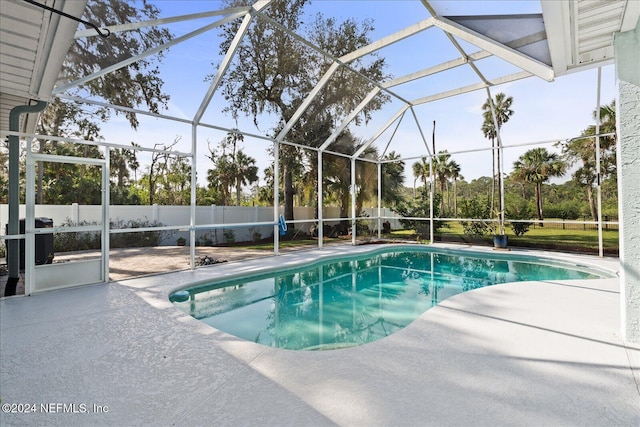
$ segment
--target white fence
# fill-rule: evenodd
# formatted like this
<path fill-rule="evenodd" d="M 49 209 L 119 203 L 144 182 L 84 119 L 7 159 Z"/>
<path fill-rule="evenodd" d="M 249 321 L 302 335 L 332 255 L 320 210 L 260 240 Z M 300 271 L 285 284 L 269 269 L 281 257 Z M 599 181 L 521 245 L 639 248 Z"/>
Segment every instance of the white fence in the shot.
<path fill-rule="evenodd" d="M 212 206 L 195 206 L 195 226 L 213 224 L 218 225 L 231 224 L 236 225 L 228 230 L 218 228 L 196 231 L 196 239 L 203 241 L 208 240 L 213 244 L 226 243 L 232 234 L 236 242 L 255 240 L 259 235 L 263 238 L 272 237 L 273 226 L 255 226 L 251 223 L 273 222 L 273 207 L 223 206 L 210 205 Z M 175 245 L 177 238 L 181 236 L 188 239 L 189 235 L 188 231 L 190 214 L 190 206 L 161 206 L 157 205 L 135 206 L 114 205 L 109 207 L 110 223 L 136 221 L 158 223 L 163 225 L 184 228 L 173 233 L 165 233 L 162 245 Z M 52 219 L 55 228 L 64 225 L 97 224 L 101 221 L 102 209 L 100 205 L 35 205 L 35 217 L 43 217 Z M 313 207 L 294 207 L 294 221 L 307 221 L 296 223 L 295 228 L 308 233 L 316 221 Z M 8 220 L 8 206 L 0 203 L 0 213 L 1 235 L 5 234 L 5 225 Z M 331 219 L 340 218 L 340 209 L 336 207 L 324 207 L 323 218 Z M 377 208 L 364 208 L 364 215 L 373 219 L 377 218 Z M 383 208 L 380 216 L 399 218 L 391 209 Z M 392 228 L 402 228 L 397 219 L 389 219 Z M 20 218 L 24 218 L 26 214 L 25 205 L 20 205 Z M 339 221 L 324 221 L 325 225 L 335 225 Z M 246 227 L 237 227 L 237 225 L 246 223 Z M 279 213 L 284 213 L 282 207 Z"/>

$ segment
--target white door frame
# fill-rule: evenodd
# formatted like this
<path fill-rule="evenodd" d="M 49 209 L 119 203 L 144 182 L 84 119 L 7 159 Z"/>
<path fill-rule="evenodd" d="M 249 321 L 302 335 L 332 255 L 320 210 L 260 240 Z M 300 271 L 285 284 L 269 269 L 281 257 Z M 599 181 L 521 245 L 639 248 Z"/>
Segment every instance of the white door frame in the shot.
<path fill-rule="evenodd" d="M 57 289 L 80 285 L 104 282 L 108 281 L 109 225 L 109 149 L 105 150 L 105 159 L 88 158 L 35 153 L 31 148 L 31 141 L 27 141 L 26 151 L 26 200 L 25 237 L 25 294 L 28 295 L 45 290 Z M 82 164 L 97 166 L 101 167 L 101 223 L 97 225 L 67 227 L 35 228 L 35 166 L 38 161 L 59 163 Z M 42 234 L 64 233 L 65 232 L 101 232 L 101 256 L 99 260 L 79 261 L 64 263 L 35 266 L 35 235 Z"/>

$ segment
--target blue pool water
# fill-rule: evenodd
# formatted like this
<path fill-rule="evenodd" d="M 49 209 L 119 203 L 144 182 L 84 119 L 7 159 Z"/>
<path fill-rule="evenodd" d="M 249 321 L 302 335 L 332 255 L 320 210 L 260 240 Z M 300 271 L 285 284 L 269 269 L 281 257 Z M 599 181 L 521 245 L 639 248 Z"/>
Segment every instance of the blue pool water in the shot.
<path fill-rule="evenodd" d="M 391 249 L 351 258 L 347 257 L 290 270 L 202 285 L 184 290 L 181 294 L 175 293 L 169 298 L 175 305 L 186 313 L 216 328 L 241 338 L 272 347 L 300 350 L 332 349 L 363 344 L 380 339 L 402 329 L 427 310 L 447 298 L 462 292 L 499 283 L 538 280 L 588 279 L 606 277 L 605 273 L 594 272 L 581 267 L 552 263 L 548 260 L 508 256 L 445 252 L 435 252 L 429 248 Z"/>

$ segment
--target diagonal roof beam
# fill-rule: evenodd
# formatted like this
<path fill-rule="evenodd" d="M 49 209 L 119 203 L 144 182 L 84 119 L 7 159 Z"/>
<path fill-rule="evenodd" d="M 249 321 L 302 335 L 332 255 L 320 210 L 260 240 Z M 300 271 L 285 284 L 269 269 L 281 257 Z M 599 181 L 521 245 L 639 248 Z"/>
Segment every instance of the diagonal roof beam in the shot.
<path fill-rule="evenodd" d="M 469 58 L 457 58 L 416 72 L 384 82 L 383 85 L 386 87 L 392 87 L 404 84 L 416 80 L 451 69 L 458 67 L 467 63 Z M 490 56 L 490 53 L 485 56 Z"/>
<path fill-rule="evenodd" d="M 418 119 L 413 108 L 413 106 L 458 95 L 492 86 L 498 85 L 532 76 L 533 74 L 525 71 L 511 75 L 491 80 L 486 79 L 472 62 L 483 59 L 493 55 L 487 50 L 481 50 L 467 55 L 459 44 L 450 34 L 446 33 L 454 45 L 463 56 L 459 58 L 449 61 L 383 83 L 383 87 L 387 88 L 399 85 L 466 64 L 470 64 L 482 81 L 476 84 L 426 97 L 410 102 L 412 112 L 417 125 L 428 153 L 431 155 L 429 147 L 424 136 Z M 515 48 L 533 43 L 546 38 L 546 34 L 543 32 L 511 41 L 506 45 L 510 48 Z M 360 151 L 360 155 L 377 137 L 371 140 Z M 423 2 L 434 16 L 435 12 L 426 1 Z M 346 126 L 343 122 L 342 130 Z M 329 145 L 333 140 L 328 140 Z"/>
<path fill-rule="evenodd" d="M 520 52 L 494 40 L 444 17 L 439 16 L 436 20 L 436 25 L 447 33 L 458 37 L 485 50 L 518 67 L 547 81 L 554 81 L 554 74 L 552 68 Z"/>
<path fill-rule="evenodd" d="M 530 72 L 522 71 L 517 73 L 490 80 L 487 82 L 481 82 L 471 85 L 466 86 L 432 95 L 413 100 L 411 104 L 415 106 L 458 95 L 486 88 L 486 87 L 499 85 L 511 82 L 530 77 L 533 75 Z"/>
<path fill-rule="evenodd" d="M 481 50 L 468 55 L 466 53 L 451 34 L 444 32 L 462 56 L 462 57 L 433 66 L 389 81 L 382 84 L 383 88 L 388 88 L 396 86 L 434 74 L 448 70 L 465 64 L 469 64 L 482 81 L 480 83 L 463 88 L 419 99 L 410 103 L 412 106 L 445 98 L 480 89 L 494 85 L 497 85 L 523 78 L 529 77 L 533 74 L 525 72 L 501 78 L 488 81 L 472 62 L 492 56 L 492 53 L 486 50 Z M 515 48 L 533 43 L 546 38 L 546 34 L 543 32 L 512 41 L 507 44 L 508 47 Z M 419 122 L 412 107 L 411 109 L 417 125 L 419 129 L 428 152 L 430 153 L 430 150 L 422 132 Z M 436 17 L 436 13 L 427 1 L 423 0 L 423 2 L 432 15 Z M 330 144 L 333 140 L 328 140 Z"/>
<path fill-rule="evenodd" d="M 435 25 L 435 19 L 431 17 L 382 38 L 341 57 L 339 60 L 344 63 L 347 63 L 366 55 L 372 53 L 385 47 L 396 43 L 428 29 Z"/>
<path fill-rule="evenodd" d="M 411 102 L 411 104 L 405 104 L 402 109 L 391 118 L 379 131 L 354 153 L 351 157 L 356 158 L 360 156 L 375 140 L 379 138 L 381 134 L 385 132 L 401 114 L 404 114 L 407 109 L 411 108 L 418 129 L 430 157 L 432 154 L 425 137 L 423 133 L 418 119 L 413 108 L 415 106 L 438 100 L 485 88 L 490 86 L 502 84 L 533 76 L 530 72 L 523 71 L 518 73 L 491 80 L 487 82 L 482 82 L 453 90 L 444 92 L 434 95 L 417 99 Z M 325 149 L 333 140 L 331 139 L 324 143 L 320 150 Z M 343 123 L 343 128 L 347 125 Z"/>
<path fill-rule="evenodd" d="M 147 27 L 163 25 L 173 23 L 210 17 L 215 16 L 235 14 L 239 13 L 244 14 L 250 10 L 250 6 L 244 6 L 206 12 L 197 13 L 172 17 L 138 22 L 134 22 L 123 24 L 104 27 L 100 27 L 109 30 L 110 34 L 133 30 Z M 89 37 L 98 36 L 98 32 L 94 29 L 90 28 L 88 29 L 80 30 L 75 33 L 74 39 Z"/>
<path fill-rule="evenodd" d="M 273 0 L 260 0 L 252 6 L 250 13 L 246 15 L 219 67 L 217 72 L 194 117 L 193 121 L 195 125 L 199 124 L 220 83 L 222 77 L 228 69 L 235 53 L 243 37 L 248 30 L 253 18 L 253 14 L 267 7 Z"/>
<path fill-rule="evenodd" d="M 339 58 L 334 61 L 330 68 L 316 85 L 296 111 L 276 138 L 276 140 L 283 140 L 285 136 L 308 108 L 315 97 L 319 92 L 328 82 L 330 78 L 337 69 L 339 65 L 344 65 L 366 55 L 370 54 L 387 46 L 391 45 L 434 26 L 434 18 L 429 18 L 405 28 L 397 32 L 373 42 L 368 45 L 358 49 Z"/>
<path fill-rule="evenodd" d="M 404 104 L 400 110 L 391 118 L 390 118 L 388 122 L 378 130 L 378 132 L 360 147 L 350 158 L 357 158 L 376 140 L 400 117 L 410 108 L 410 105 Z"/>
<path fill-rule="evenodd" d="M 480 61 L 493 55 L 485 50 L 481 50 L 470 54 L 468 56 L 455 59 L 419 71 L 382 83 L 386 87 L 392 87 L 410 82 L 416 80 L 463 65 L 470 61 Z M 516 49 L 542 40 L 546 40 L 546 33 L 543 31 L 538 33 L 518 39 L 512 41 L 506 44 L 509 47 Z"/>
<path fill-rule="evenodd" d="M 329 137 L 323 143 L 319 148 L 319 151 L 323 151 L 331 145 L 347 126 L 368 104 L 380 91 L 380 87 L 374 87 L 354 110 L 349 114 Z"/>
<path fill-rule="evenodd" d="M 380 88 L 391 96 L 403 102 L 409 102 L 399 95 L 383 87 L 381 83 L 365 75 L 361 72 L 351 67 L 347 64 L 342 63 L 340 59 L 310 42 L 305 38 L 292 31 L 277 21 L 266 15 L 258 12 L 259 17 L 269 22 L 274 26 L 283 31 L 302 44 L 318 52 L 327 58 L 339 63 L 343 66 L 373 85 Z"/>
<path fill-rule="evenodd" d="M 312 90 L 298 108 L 277 136 L 276 140 L 281 142 L 291 129 L 310 105 L 322 88 L 327 84 L 331 77 L 339 67 L 339 62 L 333 62 L 330 67 Z"/>
<path fill-rule="evenodd" d="M 429 147 L 429 145 L 423 131 L 418 118 L 416 114 L 415 110 L 412 105 L 411 110 L 415 121 L 422 140 L 425 146 L 428 155 L 431 157 L 435 155 L 435 153 L 432 153 Z M 435 127 L 435 122 L 434 125 Z"/>
<path fill-rule="evenodd" d="M 388 149 L 398 130 L 405 116 L 406 111 L 404 112 L 400 118 L 397 123 L 395 128 L 390 137 L 388 142 L 383 151 L 379 156 L 378 160 L 383 159 L 386 154 Z"/>
<path fill-rule="evenodd" d="M 94 73 L 62 86 L 58 87 L 53 90 L 53 95 L 59 94 L 71 88 L 81 85 L 124 67 L 128 65 L 176 45 L 226 23 L 231 21 L 244 14 L 238 13 L 222 19 L 189 33 L 175 39 L 170 42 L 148 50 L 142 53 L 102 69 Z"/>
<path fill-rule="evenodd" d="M 450 41 L 463 58 L 467 58 L 467 54 L 463 48 L 451 34 L 445 31 L 445 34 Z M 474 72 L 483 82 L 487 81 L 483 74 L 472 61 L 467 63 Z M 438 16 L 434 8 L 430 5 L 429 1 L 425 0 L 421 0 L 421 1 L 425 7 L 434 18 Z"/>
<path fill-rule="evenodd" d="M 415 112 L 413 106 L 405 105 L 394 117 L 371 138 L 352 155 L 351 158 L 357 158 L 391 126 L 398 116 L 400 116 L 400 120 L 398 120 L 398 124 L 393 132 L 394 136 L 400 123 L 404 117 L 406 111 L 410 109 L 422 140 L 425 146 L 427 152 L 430 157 L 432 154 L 427 141 L 422 130 L 422 128 Z M 389 145 L 393 136 L 392 136 L 390 140 L 385 149 L 385 153 Z M 379 161 L 381 159 L 376 159 Z"/>

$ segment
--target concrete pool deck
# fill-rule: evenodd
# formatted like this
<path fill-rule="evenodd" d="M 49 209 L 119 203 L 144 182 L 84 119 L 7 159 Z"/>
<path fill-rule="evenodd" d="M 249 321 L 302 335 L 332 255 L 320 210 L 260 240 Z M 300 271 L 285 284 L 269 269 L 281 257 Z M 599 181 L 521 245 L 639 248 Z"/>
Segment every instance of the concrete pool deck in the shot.
<path fill-rule="evenodd" d="M 0 412 L 0 425 L 233 425 L 360 425 L 364 426 L 429 425 L 553 425 L 636 426 L 640 424 L 640 346 L 621 341 L 618 279 L 530 282 L 498 285 L 453 296 L 422 315 L 408 327 L 384 339 L 363 346 L 323 352 L 286 351 L 262 346 L 220 332 L 177 310 L 167 299 L 169 292 L 193 282 L 199 282 L 269 267 L 281 268 L 314 258 L 370 250 L 374 247 L 331 247 L 318 251 L 290 253 L 276 257 L 221 264 L 192 271 L 178 272 L 0 300 L 0 399 L 12 409 L 36 409 L 35 413 Z M 618 270 L 618 260 L 546 253 L 551 257 Z M 516 251 L 525 254 L 545 254 L 531 251 Z"/>

